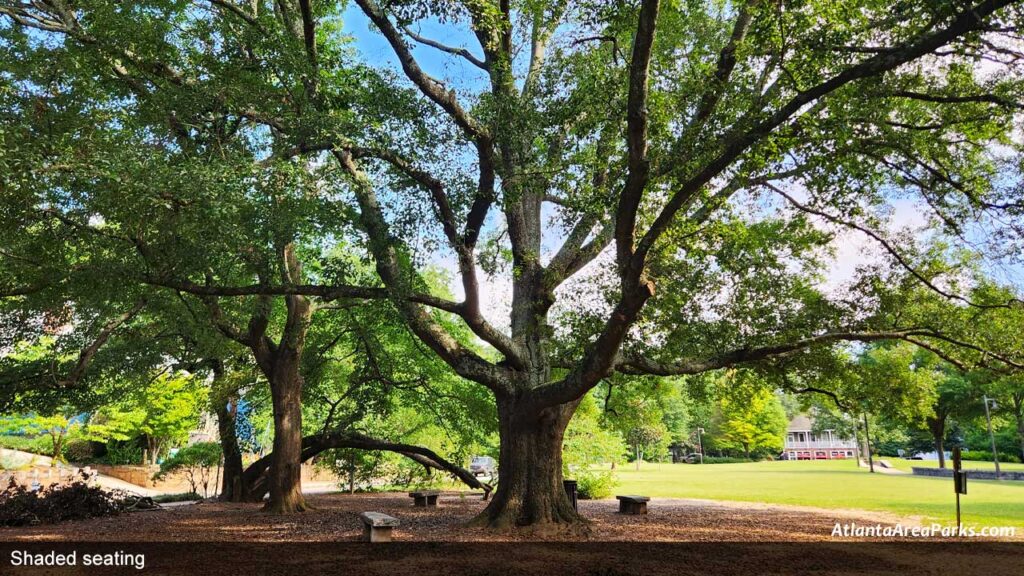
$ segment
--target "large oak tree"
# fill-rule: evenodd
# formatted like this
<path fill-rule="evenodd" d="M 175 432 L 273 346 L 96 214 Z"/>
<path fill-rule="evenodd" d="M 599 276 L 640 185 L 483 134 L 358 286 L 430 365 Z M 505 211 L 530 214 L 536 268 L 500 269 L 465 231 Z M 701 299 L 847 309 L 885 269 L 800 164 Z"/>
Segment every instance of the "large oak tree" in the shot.
<path fill-rule="evenodd" d="M 925 319 L 886 306 L 885 284 L 866 277 L 852 294 L 827 294 L 816 281 L 828 237 L 819 223 L 860 233 L 883 246 L 890 265 L 933 292 L 968 306 L 1007 306 L 969 301 L 939 271 L 920 266 L 914 242 L 891 239 L 879 210 L 898 197 L 913 197 L 951 237 L 971 241 L 998 216 L 1002 232 L 1016 233 L 1020 204 L 1014 134 L 1021 107 L 1017 44 L 1023 9 L 1014 0 L 873 2 L 468 1 L 448 3 L 356 0 L 355 7 L 392 50 L 395 66 L 373 66 L 350 47 L 337 3 L 305 0 L 90 2 L 3 2 L 4 218 L 21 226 L 4 232 L 12 271 L 2 276 L 8 296 L 53 290 L 100 269 L 111 278 L 194 294 L 216 309 L 226 297 L 250 303 L 285 297 L 288 312 L 280 340 L 269 340 L 259 310 L 245 327 L 220 326 L 250 349 L 280 395 L 281 418 L 293 418 L 303 337 L 312 299 L 384 299 L 392 304 L 409 330 L 457 374 L 493 392 L 499 410 L 501 483 L 479 521 L 497 527 L 575 522 L 578 518 L 562 491 L 562 434 L 582 396 L 611 374 L 684 375 L 744 364 L 792 359 L 808 349 L 848 340 L 904 339 L 929 347 L 953 340 Z M 374 264 L 377 278 L 363 283 L 341 268 L 304 269 L 296 246 L 342 243 Z M 433 295 L 420 275 L 429 255 L 442 250 L 455 262 L 462 294 L 459 301 Z M 480 272 L 504 276 L 512 289 L 507 323 L 488 319 Z M 425 50 L 435 51 L 458 69 L 457 86 L 420 61 Z M 481 351 L 445 327 L 443 314 L 458 317 L 489 350 Z M 421 32 L 440 21 L 461 44 L 445 45 Z M 303 446 L 293 433 L 274 449 L 294 463 Z M 70 247 L 68 230 L 83 231 L 110 241 Z M 42 262 L 26 251 L 42 235 L 51 249 Z"/>

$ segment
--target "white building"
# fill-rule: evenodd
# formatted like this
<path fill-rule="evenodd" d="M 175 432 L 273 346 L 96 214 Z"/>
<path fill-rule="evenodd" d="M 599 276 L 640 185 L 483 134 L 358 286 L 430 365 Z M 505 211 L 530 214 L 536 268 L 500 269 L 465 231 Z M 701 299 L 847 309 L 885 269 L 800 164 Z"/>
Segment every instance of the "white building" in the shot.
<path fill-rule="evenodd" d="M 807 415 L 798 415 L 789 423 L 782 457 L 787 460 L 847 459 L 856 457 L 857 451 L 857 444 L 855 439 L 841 438 L 831 430 L 823 430 L 816 434 L 813 430 L 813 421 Z"/>

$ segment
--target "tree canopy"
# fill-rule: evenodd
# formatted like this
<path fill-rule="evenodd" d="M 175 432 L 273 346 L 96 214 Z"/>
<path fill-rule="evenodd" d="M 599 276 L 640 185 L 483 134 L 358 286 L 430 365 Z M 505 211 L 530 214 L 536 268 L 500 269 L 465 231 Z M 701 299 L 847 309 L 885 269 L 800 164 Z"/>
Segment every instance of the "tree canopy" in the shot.
<path fill-rule="evenodd" d="M 678 376 L 734 367 L 798 370 L 832 353 L 837 342 L 904 340 L 958 362 L 1017 369 L 1023 351 L 1001 335 L 973 329 L 989 314 L 1019 323 L 1018 297 L 955 266 L 960 248 L 996 261 L 1020 249 L 1020 75 L 1018 41 L 1024 8 L 1014 0 L 875 2 L 482 1 L 442 3 L 407 0 L 204 2 L 176 0 L 55 2 L 0 5 L 0 176 L 2 203 L 0 292 L 12 317 L 10 343 L 68 323 L 78 328 L 58 343 L 67 371 L 20 371 L 4 383 L 71 388 L 115 333 L 135 328 L 150 307 L 184 307 L 248 354 L 270 384 L 275 422 L 271 508 L 301 511 L 297 466 L 302 454 L 303 369 L 324 317 L 354 306 L 379 306 L 382 323 L 406 331 L 449 372 L 490 394 L 497 409 L 502 483 L 480 522 L 500 527 L 576 521 L 560 484 L 562 436 L 582 397 L 612 375 Z M 862 235 L 882 252 L 839 288 L 824 285 L 832 242 L 839 231 Z M 893 230 L 889 215 L 897 204 L 909 201 L 935 229 L 931 236 Z M 481 287 L 498 277 L 510 290 L 503 319 L 488 313 L 496 294 Z M 387 43 L 392 58 L 373 62 L 355 42 L 370 35 Z M 453 291 L 437 291 L 429 276 L 440 261 L 455 272 Z M 420 33 L 424 24 L 444 26 L 465 46 L 448 46 Z"/>

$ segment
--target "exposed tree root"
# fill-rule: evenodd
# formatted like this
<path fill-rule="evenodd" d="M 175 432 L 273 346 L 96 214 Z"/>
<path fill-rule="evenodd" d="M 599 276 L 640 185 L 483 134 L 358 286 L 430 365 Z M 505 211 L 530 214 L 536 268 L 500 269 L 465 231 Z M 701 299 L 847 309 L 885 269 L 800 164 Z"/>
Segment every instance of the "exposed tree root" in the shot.
<path fill-rule="evenodd" d="M 389 442 L 352 432 L 332 432 L 303 438 L 302 462 L 305 462 L 326 450 L 334 448 L 347 448 L 390 451 L 401 454 L 419 463 L 429 469 L 440 470 L 451 474 L 471 488 L 483 490 L 486 497 L 494 488 L 489 484 L 483 483 L 467 470 L 448 461 L 429 449 L 414 445 Z M 244 473 L 244 484 L 247 488 L 244 500 L 251 502 L 261 502 L 269 489 L 268 480 L 273 453 L 263 457 L 249 466 Z M 304 504 L 306 510 L 309 504 Z"/>

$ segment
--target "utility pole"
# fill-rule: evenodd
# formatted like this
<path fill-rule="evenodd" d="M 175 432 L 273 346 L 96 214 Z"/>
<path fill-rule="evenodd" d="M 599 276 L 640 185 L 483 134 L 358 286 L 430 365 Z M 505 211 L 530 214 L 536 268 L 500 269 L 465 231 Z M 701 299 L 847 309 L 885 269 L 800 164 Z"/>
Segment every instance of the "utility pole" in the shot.
<path fill-rule="evenodd" d="M 993 409 L 997 408 L 995 401 L 987 398 L 987 395 L 983 395 L 983 399 L 985 407 L 985 412 L 987 423 L 988 432 L 990 436 L 992 454 L 995 467 L 995 472 L 997 480 L 1001 480 L 1000 466 L 999 464 L 996 443 L 992 427 L 990 415 L 990 401 Z"/>
<path fill-rule="evenodd" d="M 870 438 L 868 418 L 865 411 L 863 414 L 863 420 L 865 431 L 866 449 L 868 460 L 870 473 L 875 473 L 873 462 L 873 457 L 871 451 L 871 443 Z"/>
<path fill-rule="evenodd" d="M 698 427 L 697 430 L 698 442 L 699 456 L 700 464 L 703 464 L 703 453 L 702 440 L 701 436 L 704 432 L 704 428 Z"/>

